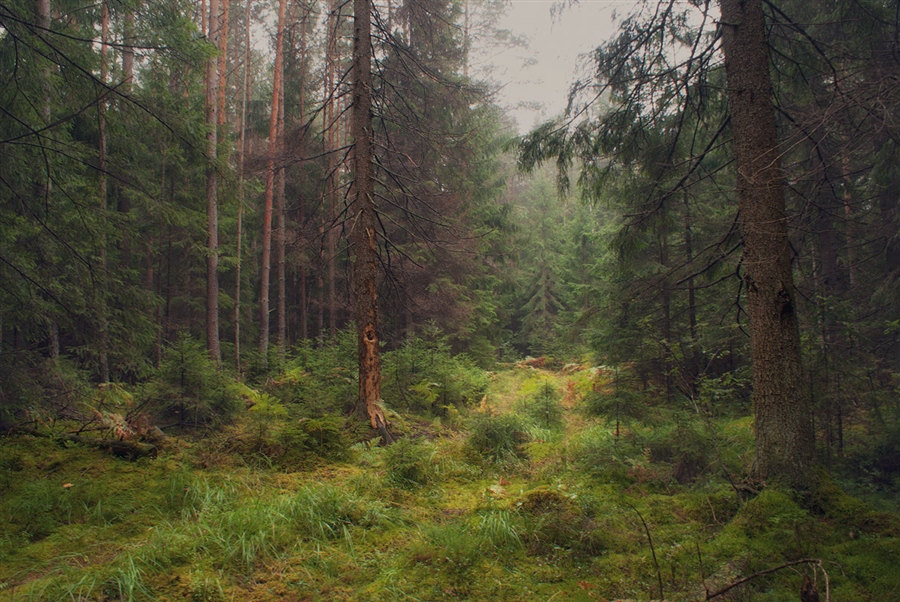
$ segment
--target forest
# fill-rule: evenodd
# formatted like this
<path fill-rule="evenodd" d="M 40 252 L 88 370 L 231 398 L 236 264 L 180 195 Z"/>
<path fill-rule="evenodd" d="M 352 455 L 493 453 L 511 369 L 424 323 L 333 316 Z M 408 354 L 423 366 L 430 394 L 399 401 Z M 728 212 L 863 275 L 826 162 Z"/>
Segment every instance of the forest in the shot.
<path fill-rule="evenodd" d="M 640 0 L 616 3 L 612 37 L 599 36 L 560 113 L 524 132 L 503 103 L 492 57 L 506 47 L 528 55 L 527 41 L 505 25 L 516 0 L 0 0 L 0 601 L 555 600 L 886 601 L 900 598 L 900 125 L 892 116 L 900 95 L 900 0 Z"/>

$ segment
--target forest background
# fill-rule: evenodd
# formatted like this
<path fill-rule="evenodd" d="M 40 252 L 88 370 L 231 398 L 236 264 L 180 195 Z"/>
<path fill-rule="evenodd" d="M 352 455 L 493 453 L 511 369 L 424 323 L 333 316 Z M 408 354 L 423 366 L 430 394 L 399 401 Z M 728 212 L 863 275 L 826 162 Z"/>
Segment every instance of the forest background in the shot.
<path fill-rule="evenodd" d="M 621 422 L 665 409 L 679 416 L 757 416 L 757 446 L 760 442 L 759 377 L 750 361 L 755 259 L 747 253 L 740 147 L 727 45 L 731 24 L 710 2 L 647 2 L 622 19 L 617 35 L 592 53 L 593 72 L 571 88 L 566 113 L 520 138 L 495 101 L 495 86 L 473 65 L 476 49 L 523 43 L 499 25 L 506 3 L 483 0 L 361 4 L 310 2 L 101 2 L 97 4 L 14 0 L 0 5 L 0 350 L 0 426 L 8 433 L 136 442 L 125 452 L 141 455 L 162 431 L 196 438 L 247 418 L 246 406 L 301 420 L 304 436 L 365 438 L 358 414 L 366 413 L 385 441 L 389 421 L 406 437 L 399 412 L 421 413 L 448 421 L 485 400 L 487 372 L 532 356 L 543 366 L 603 365 L 594 393 L 614 374 L 611 398 L 584 402 L 614 422 L 617 443 Z M 809 460 L 787 480 L 808 491 L 823 468 L 878 496 L 897 490 L 900 467 L 899 382 L 900 177 L 897 158 L 898 3 L 860 1 L 818 3 L 760 2 L 776 147 L 787 275 L 787 307 L 801 365 L 786 396 L 799 430 L 810 432 Z M 363 315 L 377 315 L 373 364 L 346 360 L 363 352 Z M 357 122 L 361 73 L 370 73 L 368 123 Z M 362 139 L 373 150 L 371 188 L 359 184 Z M 748 459 L 738 470 L 757 493 L 766 476 Z M 359 14 L 371 14 L 370 49 L 360 50 Z M 377 372 L 379 389 L 368 399 L 356 389 Z M 702 461 L 684 463 L 681 478 L 694 479 Z M 775 364 L 791 363 L 777 350 Z"/>

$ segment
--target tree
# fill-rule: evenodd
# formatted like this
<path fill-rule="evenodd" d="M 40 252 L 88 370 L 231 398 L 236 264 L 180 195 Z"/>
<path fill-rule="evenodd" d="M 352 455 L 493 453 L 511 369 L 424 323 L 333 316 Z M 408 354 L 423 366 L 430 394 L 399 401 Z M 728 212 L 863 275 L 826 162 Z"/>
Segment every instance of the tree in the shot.
<path fill-rule="evenodd" d="M 643 190 L 644 205 L 629 216 L 624 233 L 633 228 L 655 228 L 656 259 L 663 275 L 658 280 L 662 337 L 666 346 L 671 346 L 672 326 L 671 268 L 672 222 L 665 214 L 674 209 L 675 201 L 722 169 L 710 164 L 726 125 L 730 125 L 738 201 L 738 218 L 744 254 L 740 269 L 750 325 L 757 446 L 756 475 L 804 489 L 813 482 L 814 446 L 807 393 L 803 388 L 798 326 L 782 175 L 778 163 L 779 149 L 761 1 L 721 0 L 720 36 L 710 32 L 709 4 L 700 5 L 702 18 L 694 21 L 671 0 L 645 5 L 646 11 L 623 20 L 619 36 L 595 52 L 601 82 L 588 82 L 573 90 L 570 104 L 573 115 L 591 114 L 587 105 L 579 104 L 579 95 L 587 91 L 591 105 L 603 99 L 595 120 L 585 119 L 573 127 L 551 123 L 535 131 L 523 142 L 521 156 L 525 167 L 554 156 L 563 173 L 577 159 L 582 170 L 580 183 L 589 196 L 598 197 L 605 182 L 628 168 L 643 171 L 651 187 Z M 724 56 L 730 114 L 710 131 L 705 124 L 715 114 L 716 95 L 709 85 L 715 74 L 718 41 Z M 697 260 L 689 220 L 681 238 L 691 262 Z M 661 365 L 669 365 L 668 350 Z M 667 369 L 666 387 L 671 392 Z M 686 158 L 679 149 L 689 149 Z"/>
<path fill-rule="evenodd" d="M 352 126 L 354 169 L 352 189 L 354 246 L 354 284 L 358 345 L 359 389 L 358 410 L 367 416 L 372 427 L 382 435 L 385 444 L 392 441 L 382 406 L 380 356 L 378 332 L 377 261 L 377 224 L 373 172 L 374 138 L 372 126 L 371 17 L 371 0 L 354 0 L 354 38 L 352 72 L 352 101 L 353 115 Z"/>
<path fill-rule="evenodd" d="M 739 207 L 739 220 L 744 252 L 742 267 L 750 326 L 756 444 L 756 473 L 759 477 L 782 480 L 799 489 L 808 488 L 813 481 L 814 443 L 808 394 L 803 378 L 799 332 L 783 186 L 763 13 L 761 1 L 721 0 L 722 42 L 730 105 Z"/>
<path fill-rule="evenodd" d="M 263 216 L 262 248 L 259 297 L 260 301 L 259 350 L 260 360 L 265 366 L 268 358 L 270 298 L 269 291 L 270 286 L 273 200 L 275 194 L 277 165 L 279 111 L 283 70 L 283 43 L 286 0 L 279 0 L 279 5 L 275 46 L 276 50 L 272 98 L 270 109 L 268 151 L 265 178 L 265 192 Z"/>
<path fill-rule="evenodd" d="M 219 304 L 218 267 L 218 177 L 217 173 L 218 141 L 217 131 L 218 127 L 217 111 L 218 103 L 218 58 L 212 53 L 207 62 L 206 79 L 206 152 L 207 156 L 206 177 L 207 246 L 206 267 L 206 328 L 207 348 L 213 361 L 220 365 L 221 359 L 218 313 Z M 218 0 L 210 0 L 209 5 L 208 32 L 208 40 L 216 49 L 219 45 L 219 35 L 220 25 Z"/>

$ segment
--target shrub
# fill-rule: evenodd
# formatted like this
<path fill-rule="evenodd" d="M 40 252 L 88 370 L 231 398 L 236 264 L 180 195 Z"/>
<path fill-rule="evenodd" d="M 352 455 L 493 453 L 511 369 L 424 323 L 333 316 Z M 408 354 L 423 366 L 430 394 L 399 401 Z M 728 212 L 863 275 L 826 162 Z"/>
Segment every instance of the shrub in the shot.
<path fill-rule="evenodd" d="M 646 461 L 643 455 L 643 439 L 635 431 L 622 429 L 618 438 L 612 427 L 598 425 L 588 429 L 575 438 L 570 445 L 571 460 L 582 470 L 597 478 L 607 481 L 625 484 L 633 481 L 633 473 L 636 463 Z"/>
<path fill-rule="evenodd" d="M 383 455 L 387 481 L 396 486 L 407 488 L 419 487 L 427 484 L 433 477 L 432 462 L 436 451 L 432 445 L 415 441 L 409 438 L 403 438 L 385 449 Z"/>
<path fill-rule="evenodd" d="M 544 381 L 536 391 L 519 403 L 518 411 L 539 428 L 553 431 L 561 429 L 563 425 L 563 413 L 561 405 L 561 395 L 555 386 L 550 381 Z"/>
<path fill-rule="evenodd" d="M 446 337 L 437 329 L 428 329 L 422 337 L 413 337 L 406 340 L 401 348 L 384 354 L 384 382 L 383 389 L 385 398 L 404 404 L 410 409 L 443 416 L 449 408 L 473 404 L 483 398 L 488 382 L 487 373 L 464 355 L 452 355 Z"/>
<path fill-rule="evenodd" d="M 338 461 L 348 459 L 350 452 L 350 437 L 345 430 L 345 418 L 337 416 L 326 416 L 315 419 L 302 418 L 296 421 L 280 415 L 259 415 L 259 420 L 228 428 L 222 435 L 212 438 L 205 454 L 207 464 L 217 464 L 216 458 L 223 454 L 237 454 L 244 462 L 265 468 L 297 469 L 311 466 L 317 458 Z"/>
<path fill-rule="evenodd" d="M 316 348 L 313 341 L 304 340 L 294 350 L 295 357 L 286 363 L 284 371 L 267 386 L 267 392 L 287 407 L 294 416 L 310 418 L 319 418 L 331 414 L 345 414 L 353 409 L 358 394 L 356 334 L 355 330 L 348 329 L 339 332 L 332 344 Z"/>
<path fill-rule="evenodd" d="M 208 426 L 228 422 L 240 408 L 240 400 L 230 381 L 217 367 L 201 344 L 186 333 L 182 333 L 176 342 L 166 348 L 161 365 L 143 391 L 143 396 L 153 410 L 164 417 L 177 419 L 179 424 L 190 426 Z"/>
<path fill-rule="evenodd" d="M 474 419 L 470 427 L 470 433 L 467 442 L 468 446 L 482 456 L 495 460 L 513 459 L 519 456 L 522 451 L 522 445 L 528 441 L 528 436 L 523 423 L 519 417 L 509 414 L 494 416 L 479 414 Z"/>
<path fill-rule="evenodd" d="M 688 483 L 704 472 L 712 462 L 712 454 L 714 450 L 714 444 L 707 435 L 702 432 L 702 425 L 678 421 L 674 428 L 664 429 L 648 441 L 646 447 L 652 462 L 664 462 L 671 465 L 672 477 L 680 483 Z"/>
<path fill-rule="evenodd" d="M 573 498 L 559 491 L 545 488 L 539 488 L 526 493 L 517 501 L 515 506 L 525 522 L 523 538 L 528 554 L 541 555 L 553 554 L 562 549 L 575 554 L 595 554 L 604 547 L 591 520 Z"/>
<path fill-rule="evenodd" d="M 422 564 L 439 566 L 443 572 L 452 578 L 458 579 L 465 576 L 479 561 L 483 556 L 478 537 L 473 537 L 468 524 L 464 522 L 450 522 L 452 523 L 431 525 L 425 529 L 422 541 L 413 544 L 410 551 L 413 561 Z"/>

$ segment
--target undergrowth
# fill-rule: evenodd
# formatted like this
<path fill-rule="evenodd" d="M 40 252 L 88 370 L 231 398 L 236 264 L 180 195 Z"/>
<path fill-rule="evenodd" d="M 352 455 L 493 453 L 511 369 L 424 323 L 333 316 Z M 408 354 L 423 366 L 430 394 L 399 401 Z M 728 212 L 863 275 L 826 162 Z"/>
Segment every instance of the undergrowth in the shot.
<path fill-rule="evenodd" d="M 307 348 L 286 361 L 284 374 L 265 385 L 232 389 L 251 409 L 235 412 L 232 423 L 198 436 L 171 438 L 157 457 L 128 462 L 81 445 L 32 436 L 0 438 L 0 600 L 442 600 L 563 600 L 640 599 L 697 600 L 746 576 L 760 575 L 730 591 L 724 600 L 795 600 L 804 575 L 815 580 L 823 600 L 826 577 L 832 601 L 894 600 L 900 590 L 896 564 L 900 527 L 896 510 L 884 502 L 892 485 L 874 479 L 848 493 L 843 473 L 823 478 L 819 489 L 802 500 L 776 489 L 762 489 L 744 478 L 752 453 L 752 422 L 733 407 L 716 409 L 728 394 L 728 381 L 710 384 L 693 400 L 665 403 L 643 391 L 615 389 L 608 370 L 581 368 L 560 373 L 523 367 L 475 378 L 471 363 L 453 364 L 441 339 L 397 349 L 386 366 L 403 374 L 392 382 L 387 405 L 405 411 L 396 417 L 398 441 L 388 448 L 366 438 L 340 413 L 352 395 L 352 374 L 340 358 L 351 346 L 345 341 L 321 356 Z M 875 460 L 850 458 L 859 467 Z"/>

